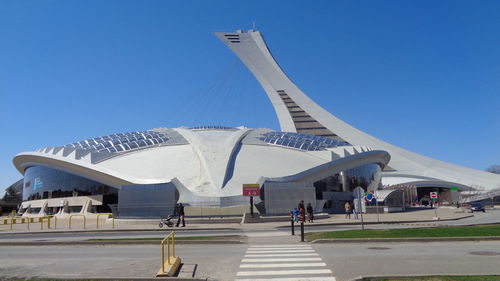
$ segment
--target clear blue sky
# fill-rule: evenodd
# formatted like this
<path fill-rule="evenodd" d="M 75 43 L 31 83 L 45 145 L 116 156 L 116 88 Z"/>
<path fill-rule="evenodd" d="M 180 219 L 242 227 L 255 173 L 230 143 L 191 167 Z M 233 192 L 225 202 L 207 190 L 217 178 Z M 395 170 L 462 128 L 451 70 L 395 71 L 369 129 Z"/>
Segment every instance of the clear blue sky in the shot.
<path fill-rule="evenodd" d="M 120 132 L 187 125 L 217 125 L 278 128 L 278 122 L 264 92 L 249 73 L 211 32 L 252 28 L 253 21 L 263 34 L 273 54 L 289 76 L 303 91 L 325 108 L 348 123 L 381 139 L 421 154 L 468 167 L 483 170 L 492 164 L 500 164 L 500 1 L 313 1 L 194 1 L 18 1 L 1 0 L 0 5 L 0 167 L 0 191 L 21 177 L 11 163 L 15 154 L 43 147 L 62 145 L 87 138 Z"/>

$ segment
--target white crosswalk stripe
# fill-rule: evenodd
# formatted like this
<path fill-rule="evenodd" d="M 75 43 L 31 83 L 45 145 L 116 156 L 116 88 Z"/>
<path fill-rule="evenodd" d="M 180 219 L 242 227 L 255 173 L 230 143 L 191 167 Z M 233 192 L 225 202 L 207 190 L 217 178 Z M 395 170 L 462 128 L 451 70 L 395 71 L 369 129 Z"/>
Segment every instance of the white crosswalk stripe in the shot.
<path fill-rule="evenodd" d="M 273 264 L 269 264 L 263 263 L 265 264 L 244 264 L 240 265 L 240 268 L 264 268 L 283 267 L 292 267 L 296 268 L 301 267 L 313 267 L 326 266 L 326 264 L 324 263 L 285 263 Z"/>
<path fill-rule="evenodd" d="M 300 258 L 295 257 L 297 258 L 263 258 L 247 259 L 243 259 L 242 262 L 293 262 L 300 262 L 321 261 L 321 259 L 320 257 L 308 258 Z"/>
<path fill-rule="evenodd" d="M 301 249 L 299 250 L 257 250 L 259 251 L 253 250 L 249 250 L 246 252 L 250 254 L 267 253 L 299 253 L 314 252 L 314 250 L 306 250 Z"/>
<path fill-rule="evenodd" d="M 247 257 L 245 258 L 253 257 L 295 257 L 298 255 L 294 253 L 286 253 L 284 254 L 248 254 L 243 257 Z M 302 257 L 307 256 L 307 257 L 312 256 L 318 256 L 318 254 L 316 253 L 302 253 L 301 255 Z"/>
<path fill-rule="evenodd" d="M 281 245 L 256 245 L 250 246 L 241 262 L 240 269 L 236 275 L 236 281 L 258 281 L 262 280 L 277 281 L 336 281 L 332 272 L 310 245 Z"/>
<path fill-rule="evenodd" d="M 260 278 L 242 279 L 243 278 L 236 279 L 239 281 L 266 281 L 270 280 L 277 281 L 336 281 L 335 277 L 331 276 L 327 276 L 323 277 L 295 277 L 275 278 L 267 279 L 269 278 L 264 278 L 258 279 Z"/>

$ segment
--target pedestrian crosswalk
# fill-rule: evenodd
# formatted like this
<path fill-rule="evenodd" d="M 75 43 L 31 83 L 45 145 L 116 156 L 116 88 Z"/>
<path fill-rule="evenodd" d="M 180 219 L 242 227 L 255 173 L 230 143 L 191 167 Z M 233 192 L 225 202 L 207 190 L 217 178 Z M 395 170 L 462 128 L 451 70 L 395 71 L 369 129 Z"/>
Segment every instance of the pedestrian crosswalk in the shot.
<path fill-rule="evenodd" d="M 310 245 L 297 244 L 293 245 L 285 245 L 277 244 L 275 245 L 260 245 L 250 246 L 241 262 L 239 270 L 236 275 L 236 281 L 262 281 L 266 280 L 273 281 L 334 281 L 336 280 L 332 272 L 322 260 L 321 258 Z"/>

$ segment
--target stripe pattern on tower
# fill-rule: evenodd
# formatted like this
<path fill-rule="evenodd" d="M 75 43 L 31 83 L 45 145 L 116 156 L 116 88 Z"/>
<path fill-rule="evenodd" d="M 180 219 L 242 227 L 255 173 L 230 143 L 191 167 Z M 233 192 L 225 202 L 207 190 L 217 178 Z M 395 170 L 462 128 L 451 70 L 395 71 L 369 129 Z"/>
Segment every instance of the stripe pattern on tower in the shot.
<path fill-rule="evenodd" d="M 276 91 L 287 108 L 291 116 L 296 129 L 298 133 L 314 135 L 325 137 L 339 141 L 344 142 L 346 141 L 328 129 L 310 115 L 298 105 L 295 102 L 284 90 L 278 90 Z"/>

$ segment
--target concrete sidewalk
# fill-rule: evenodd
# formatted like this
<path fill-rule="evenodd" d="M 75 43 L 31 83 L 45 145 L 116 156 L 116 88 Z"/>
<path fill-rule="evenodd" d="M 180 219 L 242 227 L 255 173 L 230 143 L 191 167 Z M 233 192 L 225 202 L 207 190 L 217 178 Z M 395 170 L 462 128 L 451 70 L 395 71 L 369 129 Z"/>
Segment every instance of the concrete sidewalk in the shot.
<path fill-rule="evenodd" d="M 222 223 L 217 218 L 205 219 L 204 223 L 198 223 L 191 224 L 188 217 L 186 227 L 159 228 L 158 224 L 160 220 L 125 220 L 115 219 L 115 229 L 112 228 L 112 220 L 103 218 L 99 220 L 99 229 L 97 229 L 97 223 L 95 218 L 88 218 L 84 229 L 83 219 L 76 219 L 72 221 L 72 228 L 69 229 L 69 219 L 58 219 L 56 229 L 53 222 L 50 230 L 45 223 L 43 229 L 40 229 L 40 223 L 31 223 L 28 231 L 26 224 L 16 224 L 11 231 L 9 225 L 0 225 L 0 234 L 52 232 L 78 232 L 123 231 L 141 231 L 145 230 L 156 231 L 164 231 L 173 230 L 182 232 L 184 230 L 233 230 L 238 229 L 242 230 L 251 229 L 273 229 L 287 227 L 291 226 L 287 216 L 283 216 L 283 221 L 279 221 L 243 224 L 237 223 Z M 435 209 L 412 209 L 408 212 L 396 213 L 370 214 L 363 214 L 363 219 L 366 224 L 382 223 L 405 223 L 428 222 L 435 222 Z M 351 219 L 346 219 L 344 214 L 333 214 L 323 219 L 317 220 L 313 223 L 305 223 L 309 226 L 342 225 L 359 224 L 361 219 L 354 219 L 351 214 Z M 453 220 L 457 220 L 473 216 L 473 214 L 467 213 L 462 209 L 442 207 L 437 210 L 440 221 Z M 197 222 L 201 220 L 197 218 Z"/>

